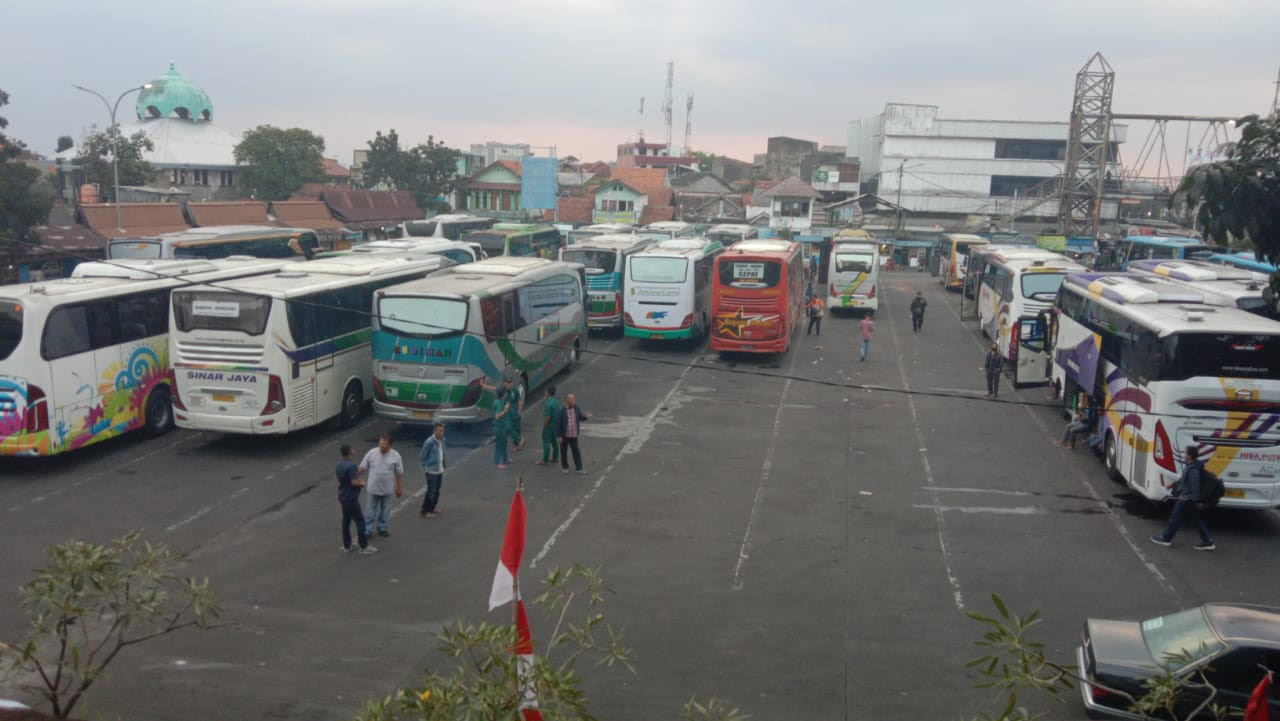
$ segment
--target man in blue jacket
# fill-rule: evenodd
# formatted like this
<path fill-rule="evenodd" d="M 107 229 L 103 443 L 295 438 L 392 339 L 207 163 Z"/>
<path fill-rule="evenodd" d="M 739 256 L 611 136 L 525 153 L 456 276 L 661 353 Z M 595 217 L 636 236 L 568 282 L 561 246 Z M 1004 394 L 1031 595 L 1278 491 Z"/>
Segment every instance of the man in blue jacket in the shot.
<path fill-rule="evenodd" d="M 426 492 L 421 509 L 421 518 L 430 518 L 436 516 L 436 509 L 442 485 L 445 465 L 444 424 L 436 422 L 433 428 L 433 434 L 425 440 L 420 450 L 420 461 L 426 476 L 427 486 Z"/>
<path fill-rule="evenodd" d="M 557 423 L 557 435 L 559 442 L 562 473 L 568 474 L 568 451 L 572 449 L 576 472 L 580 474 L 585 474 L 578 442 L 582 423 L 591 417 L 589 413 L 584 412 L 577 404 L 574 394 L 570 393 L 565 396 L 565 405 L 560 411 Z"/>
<path fill-rule="evenodd" d="M 1204 462 L 1198 459 L 1198 450 L 1194 447 L 1188 447 L 1185 452 L 1187 460 L 1183 472 L 1174 487 L 1173 492 L 1177 499 L 1168 526 L 1162 534 L 1151 537 L 1152 542 L 1164 546 L 1171 546 L 1173 538 L 1185 518 L 1189 515 L 1194 519 L 1200 533 L 1201 543 L 1192 546 L 1198 550 L 1212 551 L 1216 548 L 1200 510 Z"/>

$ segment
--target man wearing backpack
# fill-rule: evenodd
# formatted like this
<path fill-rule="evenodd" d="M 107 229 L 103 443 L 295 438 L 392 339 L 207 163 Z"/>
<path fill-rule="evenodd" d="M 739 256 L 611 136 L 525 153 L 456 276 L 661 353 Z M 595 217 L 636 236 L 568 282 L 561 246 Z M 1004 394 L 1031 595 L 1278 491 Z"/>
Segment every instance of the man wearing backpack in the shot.
<path fill-rule="evenodd" d="M 1200 534 L 1201 542 L 1193 547 L 1197 550 L 1212 551 L 1215 546 L 1200 510 L 1213 500 L 1207 492 L 1205 481 L 1210 474 L 1204 468 L 1204 462 L 1198 459 L 1198 450 L 1194 447 L 1188 447 L 1185 452 L 1187 460 L 1182 474 L 1174 487 L 1173 492 L 1177 499 L 1168 526 L 1162 534 L 1150 537 L 1152 542 L 1164 546 L 1171 546 L 1173 538 L 1185 518 L 1189 515 L 1195 521 Z"/>

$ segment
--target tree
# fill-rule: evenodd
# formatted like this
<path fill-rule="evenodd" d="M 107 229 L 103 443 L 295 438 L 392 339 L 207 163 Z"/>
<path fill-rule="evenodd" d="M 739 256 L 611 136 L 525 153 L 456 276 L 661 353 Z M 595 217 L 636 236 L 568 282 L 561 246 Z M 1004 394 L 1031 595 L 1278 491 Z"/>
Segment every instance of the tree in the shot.
<path fill-rule="evenodd" d="M 1049 659 L 1045 653 L 1045 644 L 1031 638 L 1029 631 L 1041 622 L 1037 611 L 1024 618 L 1010 612 L 1001 598 L 993 594 L 992 598 L 998 617 L 969 610 L 968 616 L 986 627 L 987 631 L 977 645 L 985 649 L 984 654 L 968 663 L 984 680 L 978 687 L 995 689 L 1002 710 L 998 715 L 980 714 L 974 721 L 1034 721 L 1046 717 L 1046 712 L 1034 712 L 1018 703 L 1017 691 L 1028 690 L 1059 703 L 1078 684 L 1091 682 L 1079 675 L 1074 663 L 1060 663 Z M 1145 720 L 1187 721 L 1205 714 L 1220 720 L 1227 718 L 1228 710 L 1213 702 L 1217 691 L 1205 676 L 1204 665 L 1189 673 L 1175 673 L 1195 660 L 1190 650 L 1161 659 L 1161 668 L 1145 681 L 1146 693 L 1140 697 L 1093 682 L 1093 686 L 1128 702 L 1130 712 Z M 1203 701 L 1187 712 L 1187 692 L 1193 689 L 1208 691 Z"/>
<path fill-rule="evenodd" d="M 242 166 L 243 185 L 249 189 L 255 198 L 266 201 L 288 199 L 307 182 L 324 182 L 323 152 L 326 144 L 321 136 L 302 128 L 279 128 L 269 125 L 261 125 L 244 133 L 242 141 L 235 146 L 234 155 L 236 162 Z"/>
<path fill-rule="evenodd" d="M 362 170 L 365 187 L 384 186 L 394 190 L 404 190 L 411 193 L 421 208 L 444 210 L 448 209 L 439 199 L 455 189 L 457 178 L 457 163 L 461 153 L 435 141 L 430 135 L 426 142 L 408 149 L 401 149 L 398 133 L 393 128 L 385 134 L 377 130 L 374 139 L 368 141 L 369 153 Z"/>
<path fill-rule="evenodd" d="M 58 136 L 56 143 L 56 153 L 61 153 L 73 147 L 74 142 L 71 136 L 67 135 Z"/>
<path fill-rule="evenodd" d="M 141 130 L 126 139 L 116 125 L 90 135 L 83 140 L 76 158 L 84 170 L 86 182 L 98 184 L 104 191 L 114 187 L 112 155 L 118 152 L 119 186 L 145 186 L 157 180 L 158 173 L 155 167 L 143 157 L 144 153 L 154 150 L 154 144 Z"/>
<path fill-rule="evenodd" d="M 42 181 L 40 171 L 17 160 L 24 147 L 22 143 L 7 137 L 2 131 L 8 124 L 7 119 L 0 115 L 0 238 L 7 240 L 29 240 L 31 227 L 45 222 L 55 198 L 51 188 Z M 0 89 L 0 108 L 9 103 L 9 95 Z"/>
<path fill-rule="evenodd" d="M 53 716 L 65 719 L 122 650 L 184 628 L 213 628 L 220 611 L 208 580 L 178 577 L 175 570 L 189 559 L 161 544 L 144 543 L 135 531 L 106 546 L 71 540 L 47 550 L 49 564 L 19 589 L 28 624 L 27 638 L 14 645 L 0 643 L 0 653 L 10 669 L 20 675 L 19 687 L 48 701 Z"/>

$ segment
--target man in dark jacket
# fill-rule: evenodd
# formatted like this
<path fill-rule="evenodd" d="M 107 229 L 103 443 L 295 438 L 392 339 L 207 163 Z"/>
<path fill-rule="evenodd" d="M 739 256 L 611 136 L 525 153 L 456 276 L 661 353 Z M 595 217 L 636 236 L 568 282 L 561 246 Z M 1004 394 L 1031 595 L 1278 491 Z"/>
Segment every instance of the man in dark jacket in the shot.
<path fill-rule="evenodd" d="M 912 301 L 910 305 L 910 309 L 912 320 L 913 332 L 919 332 L 922 328 L 925 310 L 927 306 L 927 302 L 924 298 L 922 292 L 918 292 L 916 296 Z"/>
<path fill-rule="evenodd" d="M 578 442 L 582 423 L 591 417 L 589 413 L 584 412 L 577 404 L 574 394 L 570 393 L 565 396 L 564 406 L 560 411 L 557 421 L 557 437 L 559 442 L 562 473 L 568 474 L 568 451 L 572 450 L 576 473 L 585 474 Z"/>
<path fill-rule="evenodd" d="M 1186 462 L 1183 472 L 1172 491 L 1177 500 L 1170 517 L 1169 525 L 1162 534 L 1151 537 L 1151 541 L 1161 546 L 1171 546 L 1173 538 L 1185 518 L 1189 515 L 1195 522 L 1200 533 L 1201 543 L 1194 545 L 1195 549 L 1208 551 L 1215 550 L 1215 545 L 1209 533 L 1209 529 L 1200 512 L 1204 461 L 1198 460 L 1198 449 L 1189 446 L 1186 450 Z"/>
<path fill-rule="evenodd" d="M 998 397 L 999 383 L 1002 370 L 1003 358 L 1000 353 L 999 348 L 997 343 L 993 342 L 990 350 L 985 359 L 983 367 L 985 371 L 987 384 L 987 393 L 988 397 Z"/>

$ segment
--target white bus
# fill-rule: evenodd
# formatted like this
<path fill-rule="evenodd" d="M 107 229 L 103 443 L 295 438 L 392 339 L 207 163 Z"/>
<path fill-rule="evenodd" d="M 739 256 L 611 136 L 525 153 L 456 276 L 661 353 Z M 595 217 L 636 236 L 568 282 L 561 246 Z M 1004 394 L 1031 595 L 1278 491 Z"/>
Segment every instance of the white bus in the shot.
<path fill-rule="evenodd" d="M 1275 307 L 1264 299 L 1263 294 L 1269 283 L 1269 274 L 1202 260 L 1153 260 L 1131 260 L 1128 265 L 1128 270 L 1136 274 L 1161 277 L 1203 292 L 1207 304 L 1238 308 L 1276 320 Z"/>
<path fill-rule="evenodd" d="M 696 236 L 698 227 L 691 223 L 680 221 L 657 221 L 635 231 L 640 236 L 654 240 L 665 240 Z"/>
<path fill-rule="evenodd" d="M 710 240 L 717 241 L 726 247 L 740 241 L 758 238 L 758 230 L 755 226 L 744 224 L 715 224 L 706 229 L 704 237 Z"/>
<path fill-rule="evenodd" d="M 119 239 L 110 241 L 106 254 L 108 259 L 219 259 L 234 256 L 248 256 L 262 258 L 300 259 L 309 258 L 319 251 L 319 242 L 316 232 L 306 229 L 248 225 L 230 225 L 194 228 L 150 237 Z"/>
<path fill-rule="evenodd" d="M 375 254 L 299 262 L 277 273 L 211 285 L 182 288 L 173 292 L 170 344 L 176 387 L 174 410 L 176 424 L 183 428 L 247 434 L 285 434 L 335 417 L 342 428 L 356 423 L 372 390 L 370 351 L 372 298 L 376 289 L 418 278 L 453 264 L 442 256 L 404 257 Z"/>
<path fill-rule="evenodd" d="M 618 223 L 599 223 L 570 230 L 566 237 L 566 241 L 570 246 L 585 239 L 606 234 L 612 235 L 633 233 L 636 229 L 633 225 Z"/>
<path fill-rule="evenodd" d="M 1002 246 L 985 246 L 980 257 L 976 249 L 972 255 L 981 265 L 972 266 L 978 284 L 977 313 L 982 335 L 996 342 L 1011 374 L 1015 386 L 1046 383 L 1050 380 L 1050 360 L 1044 346 L 1045 320 L 1065 277 L 1069 274 L 1087 272 L 1087 268 L 1060 254 L 1038 248 Z"/>
<path fill-rule="evenodd" d="M 612 235 L 606 234 L 582 240 L 560 250 L 560 260 L 579 264 L 584 267 L 588 301 L 588 327 L 595 329 L 623 329 L 623 301 L 627 287 L 624 271 L 627 258 L 651 246 L 655 242 L 639 234 Z"/>
<path fill-rule="evenodd" d="M 1195 446 L 1210 471 L 1221 477 L 1227 489 L 1222 506 L 1259 509 L 1280 506 L 1280 324 L 1242 310 L 1205 304 L 1202 292 L 1161 279 L 1122 273 L 1079 273 L 1066 276 L 1055 304 L 1056 329 L 1050 333 L 1054 357 L 1053 377 L 1068 401 L 1084 391 L 1100 404 L 1105 463 L 1110 475 L 1153 501 L 1166 498 L 1185 465 L 1185 449 Z"/>
<path fill-rule="evenodd" d="M 837 238 L 828 259 L 828 290 L 827 307 L 834 312 L 840 310 L 862 310 L 874 313 L 878 307 L 877 289 L 881 269 L 879 244 L 873 239 L 862 241 L 841 239 Z"/>
<path fill-rule="evenodd" d="M 496 223 L 495 219 L 465 214 L 440 214 L 427 219 L 408 221 L 397 226 L 396 236 L 401 239 L 424 238 L 432 238 L 456 241 L 460 240 L 465 232 L 476 230 L 485 230 L 490 228 Z"/>
<path fill-rule="evenodd" d="M 624 336 L 651 339 L 677 339 L 700 338 L 709 333 L 711 320 L 711 297 L 712 275 L 715 259 L 725 248 L 719 241 L 696 237 L 662 241 L 626 259 L 625 281 L 627 288 L 624 301 Z"/>
<path fill-rule="evenodd" d="M 0 287 L 0 455 L 55 455 L 142 428 L 154 436 L 172 427 L 170 370 L 167 335 L 170 290 L 184 283 L 235 278 L 278 270 L 292 261 L 245 258 L 212 261 L 168 260 L 132 260 L 80 263 L 71 278 Z"/>
<path fill-rule="evenodd" d="M 429 238 L 412 238 L 406 239 L 376 240 L 357 244 L 346 250 L 318 254 L 317 259 L 340 257 L 352 255 L 387 254 L 406 256 L 441 255 L 458 264 L 470 263 L 484 258 L 483 250 L 478 243 Z"/>
<path fill-rule="evenodd" d="M 376 294 L 373 336 L 374 410 L 378 415 L 406 422 L 481 421 L 492 418 L 493 390 L 504 378 L 513 377 L 526 393 L 561 371 L 574 368 L 587 341 L 583 270 L 578 264 L 536 258 L 508 256 L 457 267 L 430 277 L 380 289 Z"/>

